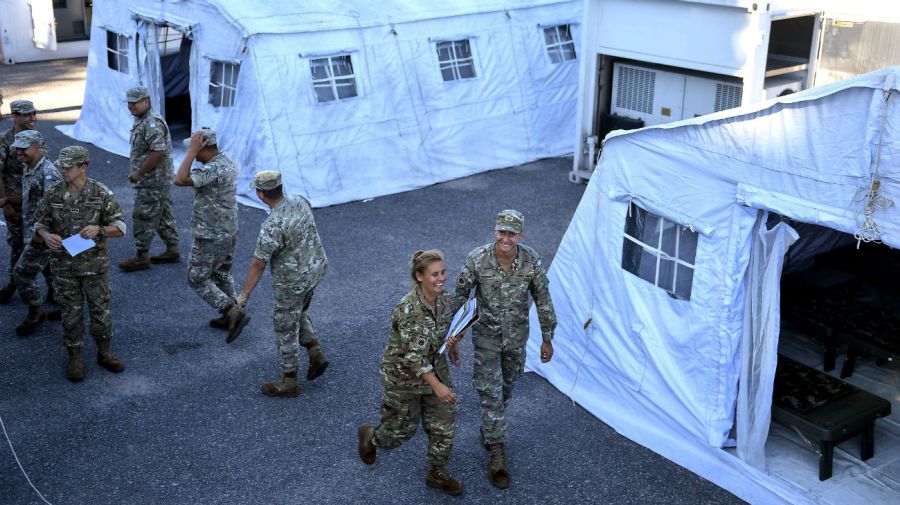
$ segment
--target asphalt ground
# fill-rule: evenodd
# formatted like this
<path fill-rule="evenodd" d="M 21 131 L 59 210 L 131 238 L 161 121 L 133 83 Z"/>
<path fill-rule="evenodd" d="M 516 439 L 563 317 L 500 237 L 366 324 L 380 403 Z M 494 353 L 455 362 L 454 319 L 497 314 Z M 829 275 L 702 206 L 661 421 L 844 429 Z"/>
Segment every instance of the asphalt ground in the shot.
<path fill-rule="evenodd" d="M 390 309 L 409 288 L 408 261 L 414 250 L 437 247 L 444 251 L 452 280 L 468 251 L 491 240 L 494 215 L 503 208 L 516 208 L 526 215 L 526 242 L 550 262 L 585 187 L 567 182 L 571 159 L 563 156 L 371 200 L 318 209 L 314 212 L 330 264 L 329 273 L 316 291 L 310 313 L 331 364 L 324 375 L 312 383 L 301 380 L 301 395 L 294 399 L 268 398 L 259 392 L 260 383 L 280 376 L 280 365 L 273 337 L 271 280 L 267 271 L 247 306 L 252 319 L 238 341 L 225 345 L 224 333 L 206 325 L 216 314 L 189 289 L 186 277 L 193 190 L 173 188 L 183 261 L 126 274 L 113 265 L 133 254 L 132 236 L 111 240 L 113 349 L 126 363 L 126 371 L 113 375 L 95 364 L 95 345 L 86 335 L 86 379 L 76 384 L 65 379 L 66 356 L 58 323 L 46 322 L 33 336 L 19 337 L 12 330 L 27 312 L 17 295 L 0 313 L 0 414 L 19 461 L 38 490 L 51 504 L 371 504 L 468 503 L 513 504 L 741 504 L 738 498 L 613 431 L 537 375 L 529 372 L 519 380 L 508 413 L 510 428 L 507 445 L 512 484 L 506 491 L 492 487 L 487 476 L 488 453 L 479 444 L 479 407 L 473 386 L 471 339 L 462 348 L 463 366 L 451 370 L 460 401 L 454 450 L 448 470 L 466 485 L 463 497 L 450 497 L 424 486 L 426 437 L 421 429 L 403 448 L 379 452 L 377 464 L 366 467 L 357 456 L 356 428 L 360 423 L 377 422 L 381 387 L 377 371 L 388 334 Z M 54 159 L 60 148 L 76 143 L 53 128 L 74 121 L 79 110 L 85 60 L 0 66 L 0 84 L 7 101 L 32 96 L 40 110 L 39 125 Z M 88 175 L 110 186 L 129 217 L 133 202 L 126 159 L 87 145 L 91 158 Z M 24 476 L 6 440 L 0 437 L 0 505 L 43 504 Z M 233 274 L 238 285 L 243 282 L 264 212 L 242 206 Z M 9 247 L 0 244 L 0 265 L 5 265 Z M 4 117 L 0 129 L 10 128 L 12 121 Z M 152 252 L 163 249 L 158 239 Z"/>

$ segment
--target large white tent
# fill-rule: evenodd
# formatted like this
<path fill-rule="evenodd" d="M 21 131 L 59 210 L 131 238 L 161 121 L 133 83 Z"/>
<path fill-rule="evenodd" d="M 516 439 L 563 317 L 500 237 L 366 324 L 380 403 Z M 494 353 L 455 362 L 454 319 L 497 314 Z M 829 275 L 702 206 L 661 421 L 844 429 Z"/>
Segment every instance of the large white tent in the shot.
<path fill-rule="evenodd" d="M 559 323 L 553 362 L 543 366 L 536 358 L 541 336 L 533 313 L 527 365 L 619 432 L 754 503 L 849 503 L 834 498 L 851 475 L 818 483 L 814 454 L 801 454 L 796 470 L 802 479 L 789 481 L 769 471 L 777 464 L 766 451 L 779 333 L 779 284 L 784 255 L 799 234 L 785 222 L 766 225 L 769 216 L 779 216 L 900 247 L 900 105 L 900 66 L 750 106 L 661 126 L 608 135 L 599 163 L 548 271 Z M 895 415 L 876 424 L 876 457 L 849 472 L 871 484 L 849 502 L 896 503 L 900 495 L 897 446 L 900 428 Z M 889 390 L 896 411 L 900 393 L 894 385 Z"/>
<path fill-rule="evenodd" d="M 132 119 L 123 102 L 125 90 L 139 84 L 149 87 L 154 108 L 165 108 L 164 97 L 189 96 L 191 128 L 214 127 L 225 151 L 239 163 L 243 203 L 255 203 L 245 183 L 262 169 L 282 170 L 287 191 L 306 195 L 317 207 L 404 191 L 488 170 L 571 152 L 577 87 L 581 5 L 579 0 L 449 0 L 438 3 L 403 0 L 331 2 L 323 0 L 248 1 L 238 0 L 96 0 L 83 110 L 72 136 L 126 156 Z"/>

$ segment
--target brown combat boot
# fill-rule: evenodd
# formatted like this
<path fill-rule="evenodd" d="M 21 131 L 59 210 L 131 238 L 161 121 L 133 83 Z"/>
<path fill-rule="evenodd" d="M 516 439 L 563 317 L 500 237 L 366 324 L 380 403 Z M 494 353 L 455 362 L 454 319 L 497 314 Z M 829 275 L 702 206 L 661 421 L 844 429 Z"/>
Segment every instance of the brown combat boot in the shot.
<path fill-rule="evenodd" d="M 223 312 L 218 318 L 214 318 L 209 320 L 209 326 L 218 329 L 228 330 L 229 328 L 230 320 L 228 316 Z"/>
<path fill-rule="evenodd" d="M 6 286 L 0 289 L 0 304 L 4 305 L 9 304 L 16 289 L 14 282 L 10 279 Z"/>
<path fill-rule="evenodd" d="M 179 249 L 177 244 L 175 245 L 167 245 L 165 251 L 161 254 L 150 257 L 150 262 L 155 264 L 166 263 L 176 263 L 180 261 L 180 254 Z"/>
<path fill-rule="evenodd" d="M 376 459 L 376 447 L 373 442 L 374 426 L 365 424 L 358 427 L 358 452 L 361 459 L 365 464 L 370 465 L 375 463 Z"/>
<path fill-rule="evenodd" d="M 233 342 L 239 336 L 251 317 L 241 310 L 236 305 L 232 304 L 224 310 L 224 317 L 228 317 L 228 334 L 225 338 L 225 342 L 229 344 Z"/>
<path fill-rule="evenodd" d="M 118 264 L 121 269 L 126 272 L 131 272 L 150 268 L 150 259 L 148 251 L 142 251 L 138 250 L 135 256 L 123 261 Z"/>
<path fill-rule="evenodd" d="M 17 325 L 15 330 L 17 335 L 23 336 L 30 335 L 35 332 L 46 319 L 46 314 L 40 305 L 33 306 L 29 305 L 28 310 L 28 314 L 24 320 L 18 325 Z"/>
<path fill-rule="evenodd" d="M 123 361 L 111 353 L 109 340 L 97 341 L 98 352 L 97 359 L 97 363 L 111 372 L 116 373 L 122 372 L 125 369 Z"/>
<path fill-rule="evenodd" d="M 322 375 L 327 368 L 329 364 L 318 342 L 315 342 L 307 347 L 309 358 L 309 363 L 306 378 L 309 382 Z"/>
<path fill-rule="evenodd" d="M 84 362 L 82 356 L 81 348 L 75 347 L 67 347 L 68 354 L 67 377 L 70 381 L 75 382 L 81 381 L 84 377 L 85 371 Z"/>
<path fill-rule="evenodd" d="M 432 466 L 429 471 L 426 477 L 426 486 L 439 489 L 446 494 L 453 496 L 457 496 L 463 494 L 463 487 L 462 483 L 452 477 L 441 467 Z"/>
<path fill-rule="evenodd" d="M 282 378 L 274 381 L 267 382 L 262 385 L 261 390 L 265 395 L 280 397 L 296 397 L 299 393 L 299 387 L 297 381 L 296 371 L 288 373 L 288 372 L 283 374 Z"/>
<path fill-rule="evenodd" d="M 489 472 L 491 482 L 494 486 L 504 490 L 509 487 L 509 474 L 507 466 L 505 453 L 504 444 L 501 442 L 492 444 L 489 446 L 491 461 L 490 459 Z"/>

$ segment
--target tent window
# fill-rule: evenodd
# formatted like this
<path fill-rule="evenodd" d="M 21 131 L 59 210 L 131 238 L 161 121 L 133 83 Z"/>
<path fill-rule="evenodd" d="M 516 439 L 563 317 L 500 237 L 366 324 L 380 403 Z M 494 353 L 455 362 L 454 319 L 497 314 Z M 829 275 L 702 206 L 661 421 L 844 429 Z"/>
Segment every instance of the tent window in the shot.
<path fill-rule="evenodd" d="M 449 81 L 472 78 L 475 77 L 474 59 L 472 55 L 468 38 L 462 40 L 441 42 L 437 43 L 437 51 L 440 69 L 442 76 L 444 82 Z"/>
<path fill-rule="evenodd" d="M 236 92 L 236 86 L 240 68 L 239 64 L 217 61 L 212 61 L 211 64 L 209 90 L 209 103 L 216 107 L 229 107 L 233 106 Z"/>
<path fill-rule="evenodd" d="M 310 64 L 313 81 L 313 86 L 319 103 L 345 99 L 357 96 L 357 89 L 356 80 L 350 55 L 340 55 L 314 59 L 310 60 Z"/>
<path fill-rule="evenodd" d="M 108 63 L 108 68 L 124 73 L 128 73 L 128 39 L 126 36 L 107 30 L 107 41 Z"/>
<path fill-rule="evenodd" d="M 548 55 L 553 64 L 563 63 L 562 62 L 576 59 L 575 46 L 572 38 L 570 25 L 567 24 L 548 28 L 544 28 L 544 37 Z"/>
<path fill-rule="evenodd" d="M 663 289 L 674 298 L 684 300 L 690 299 L 698 234 L 688 228 L 647 211 L 632 202 L 625 223 L 622 268 L 631 273 Z"/>

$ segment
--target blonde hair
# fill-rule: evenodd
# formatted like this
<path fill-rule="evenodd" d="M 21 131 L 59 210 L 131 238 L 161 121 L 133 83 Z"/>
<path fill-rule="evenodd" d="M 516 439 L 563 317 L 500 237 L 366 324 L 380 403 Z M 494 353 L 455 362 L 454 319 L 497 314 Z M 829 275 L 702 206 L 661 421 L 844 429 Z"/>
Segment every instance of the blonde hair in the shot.
<path fill-rule="evenodd" d="M 420 249 L 413 254 L 410 265 L 410 270 L 411 278 L 414 284 L 418 284 L 418 280 L 415 274 L 424 273 L 425 269 L 432 263 L 438 261 L 444 262 L 444 255 L 440 250 L 434 249 L 422 251 Z"/>

